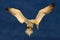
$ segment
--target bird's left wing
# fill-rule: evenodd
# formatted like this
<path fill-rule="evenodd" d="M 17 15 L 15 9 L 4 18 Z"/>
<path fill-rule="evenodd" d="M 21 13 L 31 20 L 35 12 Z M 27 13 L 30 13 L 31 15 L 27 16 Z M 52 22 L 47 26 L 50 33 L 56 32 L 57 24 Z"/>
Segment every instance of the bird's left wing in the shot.
<path fill-rule="evenodd" d="M 40 10 L 39 11 L 35 19 L 35 24 L 37 24 L 37 26 L 45 15 L 50 13 L 54 7 L 54 3 L 52 4 L 51 4 L 44 8 Z"/>
<path fill-rule="evenodd" d="M 7 8 L 7 9 L 12 15 L 16 17 L 19 22 L 22 23 L 26 22 L 27 21 L 24 21 L 28 19 L 24 17 L 22 13 L 19 9 L 11 8 Z"/>

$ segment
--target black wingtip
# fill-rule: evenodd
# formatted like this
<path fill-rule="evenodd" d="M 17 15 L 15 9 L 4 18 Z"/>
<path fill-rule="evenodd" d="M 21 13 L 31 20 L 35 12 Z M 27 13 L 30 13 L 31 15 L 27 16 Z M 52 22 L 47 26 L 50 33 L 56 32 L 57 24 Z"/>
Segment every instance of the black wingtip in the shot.
<path fill-rule="evenodd" d="M 8 7 L 4 9 L 8 11 L 10 8 L 11 7 Z"/>
<path fill-rule="evenodd" d="M 52 3 L 51 6 L 54 7 L 55 5 L 55 3 Z"/>
<path fill-rule="evenodd" d="M 8 10 L 8 8 L 4 8 L 7 10 Z"/>

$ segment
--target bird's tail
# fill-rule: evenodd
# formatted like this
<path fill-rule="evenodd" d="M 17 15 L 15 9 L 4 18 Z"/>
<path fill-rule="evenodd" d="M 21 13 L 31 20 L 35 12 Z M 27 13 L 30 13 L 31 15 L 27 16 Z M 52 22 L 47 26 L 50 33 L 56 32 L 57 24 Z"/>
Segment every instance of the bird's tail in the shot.
<path fill-rule="evenodd" d="M 33 32 L 33 31 L 30 27 L 29 29 L 27 28 L 25 32 L 29 37 L 30 37 Z"/>
<path fill-rule="evenodd" d="M 28 36 L 30 36 L 33 32 L 33 25 L 29 24 L 31 25 L 27 25 L 27 27 L 26 31 L 25 31 Z"/>

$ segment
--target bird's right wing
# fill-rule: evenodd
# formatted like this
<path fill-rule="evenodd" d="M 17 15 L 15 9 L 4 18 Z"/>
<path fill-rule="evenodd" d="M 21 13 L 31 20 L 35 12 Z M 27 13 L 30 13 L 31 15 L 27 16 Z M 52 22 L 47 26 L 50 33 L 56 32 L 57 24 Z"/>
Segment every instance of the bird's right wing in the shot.
<path fill-rule="evenodd" d="M 27 22 L 24 20 L 27 20 L 27 18 L 25 18 L 20 10 L 13 8 L 7 8 L 7 9 L 12 15 L 16 17 L 19 22 L 22 23 Z"/>
<path fill-rule="evenodd" d="M 54 7 L 54 3 L 52 4 L 51 4 L 44 8 L 40 10 L 39 11 L 35 19 L 35 23 L 38 25 L 42 19 L 45 15 L 50 13 Z"/>

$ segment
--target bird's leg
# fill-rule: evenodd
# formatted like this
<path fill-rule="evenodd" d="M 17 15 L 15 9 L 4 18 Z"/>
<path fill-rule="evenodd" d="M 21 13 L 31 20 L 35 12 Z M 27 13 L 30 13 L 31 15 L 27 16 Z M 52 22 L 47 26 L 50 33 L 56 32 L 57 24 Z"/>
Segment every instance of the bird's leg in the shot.
<path fill-rule="evenodd" d="M 36 24 L 37 29 L 39 30 L 39 24 Z"/>

